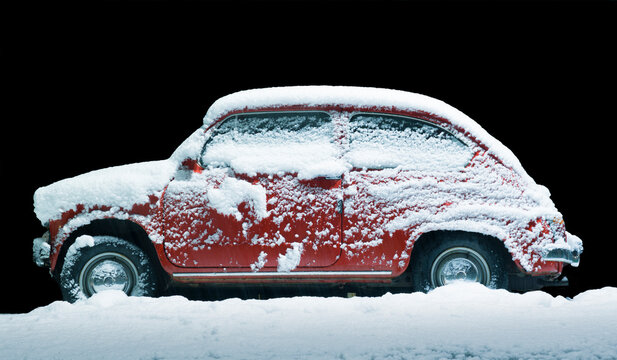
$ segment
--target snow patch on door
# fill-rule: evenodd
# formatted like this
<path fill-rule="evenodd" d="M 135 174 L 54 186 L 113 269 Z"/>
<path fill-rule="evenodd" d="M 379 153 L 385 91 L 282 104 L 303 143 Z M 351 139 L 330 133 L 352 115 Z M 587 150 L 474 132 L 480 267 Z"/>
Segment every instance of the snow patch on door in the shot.
<path fill-rule="evenodd" d="M 261 251 L 256 262 L 251 264 L 250 265 L 251 271 L 256 272 L 263 268 L 265 266 L 266 262 L 267 253 L 263 251 Z"/>
<path fill-rule="evenodd" d="M 241 203 L 248 202 L 252 207 L 255 213 L 257 219 L 262 219 L 268 216 L 266 197 L 266 190 L 259 184 L 254 185 L 246 181 L 233 178 L 225 178 L 218 188 L 210 187 L 207 192 L 208 204 L 218 212 L 222 214 L 234 216 L 239 222 L 243 219 L 238 207 Z"/>
<path fill-rule="evenodd" d="M 287 249 L 285 255 L 279 254 L 277 268 L 277 272 L 289 272 L 295 269 L 300 263 L 303 250 L 303 243 L 296 242 L 291 244 L 292 247 Z"/>

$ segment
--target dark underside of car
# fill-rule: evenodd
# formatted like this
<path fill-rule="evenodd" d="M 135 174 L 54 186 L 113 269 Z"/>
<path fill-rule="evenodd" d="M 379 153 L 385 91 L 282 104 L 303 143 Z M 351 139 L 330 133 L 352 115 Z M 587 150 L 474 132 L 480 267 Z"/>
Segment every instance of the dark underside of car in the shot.
<path fill-rule="evenodd" d="M 200 299 L 219 300 L 236 297 L 245 299 L 249 298 L 262 299 L 298 296 L 336 296 L 340 297 L 363 296 L 380 296 L 387 293 L 409 293 L 413 287 L 411 283 L 411 277 L 409 273 L 405 273 L 389 282 L 350 282 L 328 283 L 295 283 L 287 281 L 278 283 L 274 282 L 265 284 L 227 283 L 187 284 L 173 284 L 161 294 L 165 296 L 174 295 L 181 295 L 191 299 Z M 530 276 L 519 272 L 510 274 L 509 279 L 509 290 L 515 292 L 522 292 L 552 287 L 568 286 L 568 280 L 562 274 L 558 277 L 544 276 Z"/>

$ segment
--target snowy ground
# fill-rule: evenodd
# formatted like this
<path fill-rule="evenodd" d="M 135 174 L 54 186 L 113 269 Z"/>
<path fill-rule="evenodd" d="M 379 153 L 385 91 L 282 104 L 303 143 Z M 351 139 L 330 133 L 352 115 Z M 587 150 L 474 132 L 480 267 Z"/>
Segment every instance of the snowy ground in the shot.
<path fill-rule="evenodd" d="M 155 299 L 127 297 L 122 292 L 106 292 L 75 304 L 56 302 L 26 314 L 0 315 L 0 359 L 328 359 L 617 359 L 617 287 L 587 291 L 570 300 L 540 292 L 515 294 L 500 290 L 490 290 L 478 285 L 462 283 L 437 289 L 428 294 L 419 293 L 347 298 L 300 297 L 259 300 L 190 301 L 180 295 Z"/>

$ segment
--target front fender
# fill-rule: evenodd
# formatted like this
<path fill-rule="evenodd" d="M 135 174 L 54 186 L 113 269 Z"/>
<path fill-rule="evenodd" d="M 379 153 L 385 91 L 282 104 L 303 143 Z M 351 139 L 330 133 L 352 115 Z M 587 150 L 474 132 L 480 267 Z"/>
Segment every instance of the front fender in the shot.
<path fill-rule="evenodd" d="M 62 259 L 68 248 L 77 236 L 85 234 L 92 235 L 111 235 L 123 238 L 136 232 L 142 232 L 147 240 L 142 245 L 149 243 L 153 250 L 155 241 L 162 239 L 161 223 L 157 220 L 156 212 L 144 214 L 130 213 L 119 208 L 98 208 L 88 211 L 84 210 L 78 213 L 72 210 L 63 215 L 61 219 L 49 222 L 50 244 L 51 248 L 49 261 L 51 273 L 57 273 L 58 267 L 62 267 Z"/>

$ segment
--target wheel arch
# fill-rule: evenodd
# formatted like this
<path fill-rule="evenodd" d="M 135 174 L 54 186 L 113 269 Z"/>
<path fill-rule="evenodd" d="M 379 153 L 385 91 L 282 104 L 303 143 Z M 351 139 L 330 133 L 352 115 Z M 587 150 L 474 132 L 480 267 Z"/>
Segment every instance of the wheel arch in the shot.
<path fill-rule="evenodd" d="M 160 261 L 153 243 L 144 228 L 133 221 L 111 218 L 97 219 L 72 231 L 63 243 L 58 256 L 58 260 L 54 270 L 54 278 L 58 281 L 63 266 L 66 254 L 69 248 L 76 240 L 80 235 L 101 236 L 113 236 L 122 239 L 135 245 L 145 252 L 148 257 L 159 282 L 164 288 L 170 282 L 169 277 L 161 265 Z"/>
<path fill-rule="evenodd" d="M 422 255 L 422 252 L 432 243 L 446 241 L 460 237 L 472 237 L 482 242 L 490 245 L 510 266 L 508 273 L 512 272 L 517 268 L 511 254 L 503 240 L 502 240 L 495 236 L 477 232 L 462 230 L 433 230 L 433 231 L 422 233 L 414 243 L 410 255 L 410 259 L 405 272 L 409 272 L 411 268 L 410 264 L 415 260 L 417 261 L 417 257 Z"/>

